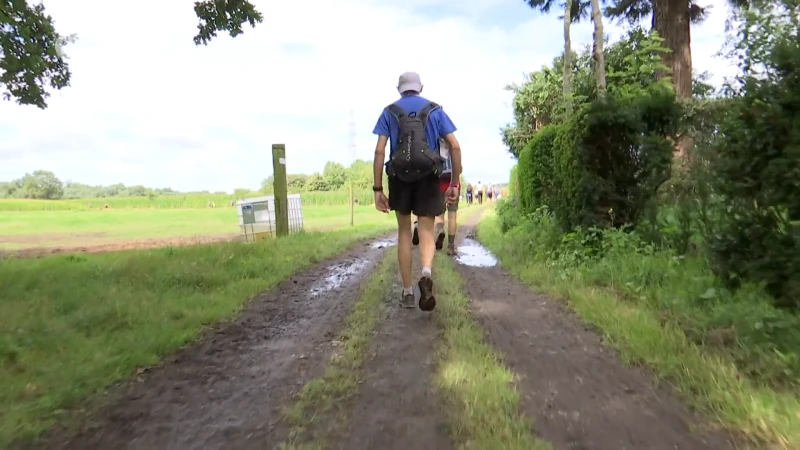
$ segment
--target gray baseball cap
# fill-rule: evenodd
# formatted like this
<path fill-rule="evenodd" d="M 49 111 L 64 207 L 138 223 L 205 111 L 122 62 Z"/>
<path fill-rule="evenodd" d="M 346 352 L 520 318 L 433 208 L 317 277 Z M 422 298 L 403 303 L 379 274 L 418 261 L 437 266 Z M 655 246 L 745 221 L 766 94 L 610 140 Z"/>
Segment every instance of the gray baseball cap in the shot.
<path fill-rule="evenodd" d="M 411 91 L 420 92 L 422 88 L 422 84 L 419 75 L 415 72 L 407 72 L 400 75 L 397 88 L 400 93 Z"/>

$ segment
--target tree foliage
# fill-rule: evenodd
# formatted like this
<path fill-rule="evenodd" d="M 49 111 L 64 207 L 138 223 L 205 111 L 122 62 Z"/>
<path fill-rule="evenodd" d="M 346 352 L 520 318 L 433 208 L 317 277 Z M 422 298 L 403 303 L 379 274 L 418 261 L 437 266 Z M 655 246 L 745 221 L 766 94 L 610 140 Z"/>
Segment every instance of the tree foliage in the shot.
<path fill-rule="evenodd" d="M 655 33 L 636 28 L 605 50 L 609 100 L 598 103 L 587 50 L 579 53 L 572 73 L 577 104 L 575 115 L 566 118 L 560 109 L 558 60 L 526 78 L 525 83 L 513 86 L 515 123 L 503 131 L 510 152 L 519 156 L 516 174 L 518 208 L 510 212 L 505 204 L 502 222 L 506 229 L 527 216 L 542 218 L 543 206 L 568 235 L 576 228 L 584 231 L 623 226 L 640 239 L 666 247 L 683 255 L 703 255 L 718 277 L 718 284 L 731 289 L 754 284 L 782 307 L 800 310 L 800 172 L 800 1 L 782 0 L 775 2 L 738 2 L 736 33 L 730 42 L 728 57 L 739 63 L 741 76 L 716 95 L 705 74 L 694 74 L 690 99 L 677 102 L 670 78 L 653 76 L 670 70 L 661 58 L 669 54 L 663 40 Z M 695 143 L 680 163 L 670 166 L 670 147 L 688 136 Z M 592 238 L 579 244 L 591 247 Z M 631 9 L 645 4 L 630 2 Z"/>
<path fill-rule="evenodd" d="M 744 25 L 739 32 L 733 53 L 739 56 L 742 72 L 737 86 L 731 86 L 729 90 L 732 97 L 720 119 L 711 165 L 713 186 L 727 212 L 713 241 L 717 271 L 734 286 L 744 279 L 754 279 L 764 283 L 767 290 L 778 299 L 782 306 L 800 308 L 800 164 L 800 2 L 789 0 L 782 4 L 766 6 L 746 11 L 742 16 Z"/>
<path fill-rule="evenodd" d="M 33 105 L 43 109 L 47 106 L 46 100 L 49 96 L 48 89 L 60 89 L 69 85 L 71 75 L 61 49 L 68 40 L 56 32 L 51 15 L 47 15 L 42 4 L 30 6 L 25 0 L 11 0 L 0 4 L 0 83 L 3 88 L 2 96 L 6 100 L 14 99 L 18 104 Z"/>
<path fill-rule="evenodd" d="M 525 146 L 539 129 L 552 123 L 566 120 L 562 91 L 563 73 L 563 55 L 559 55 L 550 65 L 525 76 L 523 83 L 507 85 L 506 89 L 514 93 L 513 104 L 514 122 L 501 129 L 503 140 L 512 156 L 518 157 Z M 661 56 L 668 50 L 662 46 L 663 38 L 637 27 L 628 31 L 627 34 L 604 50 L 608 89 L 611 95 L 636 96 L 655 83 L 670 84 L 669 77 L 656 82 L 655 74 L 666 67 L 661 61 Z M 592 67 L 593 56 L 591 47 L 587 46 L 570 58 L 573 62 L 571 101 L 577 108 L 597 99 L 597 85 Z"/>
<path fill-rule="evenodd" d="M 46 108 L 50 89 L 59 90 L 70 85 L 71 74 L 63 48 L 76 39 L 75 35 L 62 35 L 56 30 L 53 18 L 45 12 L 43 4 L 29 5 L 27 0 L 5 0 L 0 6 L 0 83 L 4 100 L 14 100 L 21 105 L 33 105 L 42 109 Z M 193 39 L 196 45 L 206 45 L 220 32 L 227 31 L 232 38 L 243 33 L 243 25 L 248 24 L 254 26 L 263 21 L 263 17 L 248 0 L 206 0 L 195 2 L 194 10 L 199 20 L 198 33 Z"/>
<path fill-rule="evenodd" d="M 230 36 L 234 38 L 243 33 L 243 24 L 249 24 L 252 28 L 263 21 L 263 17 L 248 0 L 204 0 L 206 1 L 195 1 L 194 10 L 200 22 L 197 27 L 199 32 L 193 39 L 196 45 L 206 45 L 220 32 L 228 32 Z"/>

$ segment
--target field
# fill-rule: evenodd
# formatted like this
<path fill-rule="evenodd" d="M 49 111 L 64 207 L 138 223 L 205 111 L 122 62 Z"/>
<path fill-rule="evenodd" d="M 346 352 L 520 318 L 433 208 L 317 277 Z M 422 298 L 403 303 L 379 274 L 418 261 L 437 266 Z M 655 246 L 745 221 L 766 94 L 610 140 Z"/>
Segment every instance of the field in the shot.
<path fill-rule="evenodd" d="M 24 251 L 29 254 L 47 253 L 66 249 L 103 250 L 149 247 L 163 245 L 196 242 L 206 242 L 230 239 L 239 233 L 236 207 L 198 208 L 94 209 L 36 209 L 37 202 L 28 201 L 29 210 L 5 211 L 0 215 L 0 251 Z M 333 229 L 350 225 L 350 207 L 345 205 L 333 206 L 303 206 L 304 228 L 308 230 Z M 356 224 L 367 224 L 394 223 L 394 218 L 378 213 L 372 206 L 360 205 L 355 208 L 354 220 Z"/>
<path fill-rule="evenodd" d="M 211 201 L 217 208 L 224 207 L 236 200 L 235 196 L 228 194 L 175 194 L 151 197 L 119 197 L 80 199 L 48 200 L 0 199 L 0 211 L 94 210 L 104 208 L 107 204 L 110 209 L 163 209 L 186 208 L 206 208 Z M 347 205 L 349 201 L 349 192 L 333 191 L 329 192 L 300 192 L 302 202 L 304 206 L 328 206 Z M 355 198 L 361 205 L 372 204 L 374 197 L 371 190 L 358 190 L 353 193 Z M 246 197 L 256 197 L 264 195 L 257 192 L 250 192 Z"/>

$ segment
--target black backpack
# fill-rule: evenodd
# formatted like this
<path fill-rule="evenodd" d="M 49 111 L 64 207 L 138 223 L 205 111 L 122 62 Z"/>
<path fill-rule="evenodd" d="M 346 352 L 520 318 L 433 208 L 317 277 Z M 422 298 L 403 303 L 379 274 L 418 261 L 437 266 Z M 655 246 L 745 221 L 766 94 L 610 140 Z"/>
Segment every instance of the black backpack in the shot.
<path fill-rule="evenodd" d="M 427 124 L 430 113 L 441 106 L 433 102 L 429 102 L 419 113 L 408 113 L 396 104 L 389 105 L 386 110 L 398 120 L 400 132 L 397 142 L 393 143 L 393 154 L 387 166 L 387 176 L 395 177 L 405 182 L 414 182 L 430 175 L 440 176 L 443 169 L 443 160 L 437 151 L 429 147 L 426 137 Z"/>

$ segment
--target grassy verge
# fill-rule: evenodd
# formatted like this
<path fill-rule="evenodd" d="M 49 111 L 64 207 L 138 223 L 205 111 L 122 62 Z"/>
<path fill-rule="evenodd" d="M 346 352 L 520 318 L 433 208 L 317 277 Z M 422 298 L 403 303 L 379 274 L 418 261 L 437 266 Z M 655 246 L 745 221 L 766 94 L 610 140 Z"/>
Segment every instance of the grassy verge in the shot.
<path fill-rule="evenodd" d="M 569 242 L 564 241 L 559 232 L 551 234 L 545 221 L 515 228 L 504 234 L 497 217 L 485 217 L 479 226 L 479 237 L 501 260 L 502 264 L 525 282 L 557 297 L 565 298 L 583 320 L 601 329 L 609 342 L 618 349 L 627 363 L 642 363 L 653 369 L 657 376 L 668 380 L 682 399 L 715 418 L 725 427 L 741 432 L 755 441 L 766 442 L 781 448 L 800 448 L 800 401 L 796 395 L 773 387 L 762 378 L 743 372 L 735 357 L 745 349 L 758 347 L 755 330 L 749 335 L 743 321 L 763 318 L 761 326 L 777 326 L 768 322 L 770 313 L 764 302 L 743 298 L 747 292 L 721 299 L 722 292 L 709 288 L 710 279 L 705 272 L 674 256 L 637 250 L 621 241 L 613 245 L 607 256 L 599 260 L 572 259 L 577 253 L 569 254 Z M 710 324 L 703 339 L 704 345 L 687 333 L 687 321 L 703 319 Z M 743 333 L 729 344 L 721 331 Z M 733 321 L 732 316 L 738 317 L 738 327 L 718 328 Z M 713 345 L 733 345 L 730 351 L 714 350 Z M 546 250 L 550 241 L 556 242 L 557 252 Z M 773 355 L 761 357 L 763 367 L 763 361 L 777 361 Z M 781 367 L 792 367 L 788 358 Z"/>
<path fill-rule="evenodd" d="M 0 449 L 15 439 L 29 439 L 68 414 L 66 410 L 91 394 L 129 376 L 136 368 L 156 364 L 163 355 L 179 348 L 196 337 L 203 327 L 235 314 L 255 294 L 271 288 L 291 274 L 350 247 L 359 240 L 386 232 L 393 223 L 321 233 L 307 233 L 252 244 L 232 243 L 87 255 L 61 255 L 38 259 L 0 259 Z"/>
<path fill-rule="evenodd" d="M 435 316 L 442 330 L 441 344 L 438 349 L 440 362 L 437 377 L 437 385 L 447 403 L 446 409 L 454 436 L 461 448 L 481 450 L 530 450 L 551 448 L 550 444 L 538 439 L 531 434 L 530 421 L 519 414 L 519 394 L 513 386 L 513 374 L 505 368 L 499 358 L 483 339 L 483 332 L 468 312 L 468 299 L 463 293 L 463 281 L 456 272 L 451 259 L 437 255 L 435 262 L 437 305 Z"/>
<path fill-rule="evenodd" d="M 386 252 L 383 260 L 371 277 L 365 289 L 355 303 L 352 311 L 347 318 L 345 327 L 340 336 L 342 346 L 332 357 L 323 376 L 309 381 L 300 391 L 296 397 L 293 404 L 284 414 L 291 427 L 289 436 L 280 448 L 285 449 L 323 449 L 327 436 L 326 429 L 315 429 L 311 424 L 324 423 L 320 418 L 357 391 L 359 371 L 366 360 L 372 342 L 373 332 L 381 320 L 381 305 L 390 293 L 394 285 L 392 281 L 396 270 L 397 251 L 395 247 Z M 337 425 L 343 419 L 340 413 Z"/>

